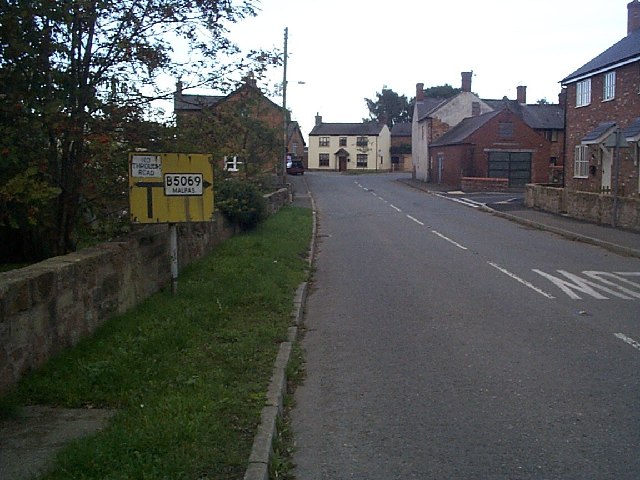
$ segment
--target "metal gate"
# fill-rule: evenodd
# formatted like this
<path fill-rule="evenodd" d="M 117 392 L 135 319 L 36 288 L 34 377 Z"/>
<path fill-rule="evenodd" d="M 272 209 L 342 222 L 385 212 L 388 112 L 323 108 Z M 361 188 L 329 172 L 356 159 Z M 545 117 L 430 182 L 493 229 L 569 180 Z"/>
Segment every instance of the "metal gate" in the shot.
<path fill-rule="evenodd" d="M 519 187 L 523 186 L 531 181 L 531 166 L 532 152 L 489 152 L 489 159 L 488 164 L 489 168 L 488 177 L 493 178 L 508 178 L 510 187 Z"/>

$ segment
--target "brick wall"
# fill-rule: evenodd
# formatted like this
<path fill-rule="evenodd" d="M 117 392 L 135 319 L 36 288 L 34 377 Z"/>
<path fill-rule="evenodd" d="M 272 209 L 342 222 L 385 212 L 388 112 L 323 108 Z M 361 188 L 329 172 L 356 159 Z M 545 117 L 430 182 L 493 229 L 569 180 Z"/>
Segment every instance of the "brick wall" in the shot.
<path fill-rule="evenodd" d="M 22 269 L 0 273 L 0 393 L 5 392 L 26 373 L 41 366 L 51 357 L 65 348 L 74 345 L 82 338 L 90 335 L 111 316 L 124 312 L 170 284 L 169 231 L 167 224 L 144 227 L 125 237 L 63 256 L 52 258 Z M 235 229 L 225 221 L 220 213 L 216 212 L 213 222 L 186 224 L 178 226 L 179 265 L 183 267 L 205 255 L 234 233 Z M 269 212 L 273 213 L 290 201 L 290 189 L 282 189 L 268 197 Z"/>
<path fill-rule="evenodd" d="M 491 191 L 492 192 L 509 191 L 509 184 L 508 179 L 498 178 L 465 177 L 463 177 L 461 183 L 461 190 L 467 192 Z"/>

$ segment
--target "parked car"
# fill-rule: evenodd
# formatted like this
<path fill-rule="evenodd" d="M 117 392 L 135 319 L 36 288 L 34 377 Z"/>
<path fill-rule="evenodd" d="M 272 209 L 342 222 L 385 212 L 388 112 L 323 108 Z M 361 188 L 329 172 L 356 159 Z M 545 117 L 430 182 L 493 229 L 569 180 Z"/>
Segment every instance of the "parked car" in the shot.
<path fill-rule="evenodd" d="M 287 174 L 294 175 L 303 175 L 304 173 L 304 167 L 302 161 L 298 160 L 291 160 L 293 161 L 287 163 L 287 169 L 286 167 Z"/>

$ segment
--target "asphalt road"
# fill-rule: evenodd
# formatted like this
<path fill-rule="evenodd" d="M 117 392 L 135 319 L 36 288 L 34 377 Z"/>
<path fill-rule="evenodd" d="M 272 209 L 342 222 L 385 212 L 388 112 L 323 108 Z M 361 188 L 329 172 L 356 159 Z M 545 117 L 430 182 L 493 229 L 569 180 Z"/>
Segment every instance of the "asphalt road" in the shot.
<path fill-rule="evenodd" d="M 304 341 L 307 377 L 297 392 L 292 424 L 297 448 L 294 458 L 298 480 L 335 479 L 640 479 L 640 260 L 616 255 L 602 249 L 527 228 L 451 200 L 430 195 L 394 181 L 397 175 L 344 175 L 309 173 L 304 175 L 318 207 L 319 240 L 312 291 L 307 301 Z"/>

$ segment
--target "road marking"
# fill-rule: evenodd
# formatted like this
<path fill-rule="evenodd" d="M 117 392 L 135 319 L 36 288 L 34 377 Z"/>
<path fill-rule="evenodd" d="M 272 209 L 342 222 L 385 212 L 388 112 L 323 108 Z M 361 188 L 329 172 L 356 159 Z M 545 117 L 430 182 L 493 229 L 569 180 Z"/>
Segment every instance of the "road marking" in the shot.
<path fill-rule="evenodd" d="M 422 226 L 426 225 L 424 223 L 415 218 L 410 215 L 407 214 L 406 216 L 411 220 L 420 225 Z"/>
<path fill-rule="evenodd" d="M 468 198 L 464 197 L 461 199 L 473 205 L 477 205 L 479 207 L 483 207 L 487 205 L 484 203 L 478 202 Z"/>
<path fill-rule="evenodd" d="M 633 339 L 621 333 L 616 333 L 613 335 L 626 343 L 630 345 L 634 348 L 640 351 L 640 343 Z"/>
<path fill-rule="evenodd" d="M 399 212 L 403 212 L 402 211 L 401 209 L 397 207 L 392 204 L 389 204 L 390 207 Z"/>
<path fill-rule="evenodd" d="M 432 233 L 436 235 L 450 243 L 463 250 L 468 250 L 468 248 L 460 244 L 440 233 L 435 230 L 431 230 Z"/>
<path fill-rule="evenodd" d="M 436 196 L 455 202 L 474 208 L 479 208 L 484 204 L 480 204 L 477 202 L 471 203 L 471 201 L 464 201 L 469 199 L 460 199 L 449 197 L 445 195 L 439 194 L 435 194 Z"/>
<path fill-rule="evenodd" d="M 522 284 L 542 295 L 550 299 L 554 299 L 554 296 L 540 289 L 534 285 L 527 281 L 521 278 L 509 271 L 492 262 L 488 262 L 488 264 L 505 274 Z"/>
<path fill-rule="evenodd" d="M 597 291 L 599 290 L 612 296 L 627 300 L 633 300 L 636 294 L 627 288 L 616 284 L 608 280 L 604 280 L 600 277 L 607 274 L 603 272 L 586 271 L 581 273 L 592 279 L 596 279 L 619 290 L 617 291 L 588 279 L 583 278 L 579 276 L 563 270 L 556 270 L 567 279 L 558 277 L 536 269 L 532 270 L 545 278 L 546 278 L 568 295 L 571 299 L 578 300 L 583 299 L 576 291 L 592 297 L 598 300 L 605 300 L 610 299 Z M 626 281 L 634 285 L 635 282 Z"/>

